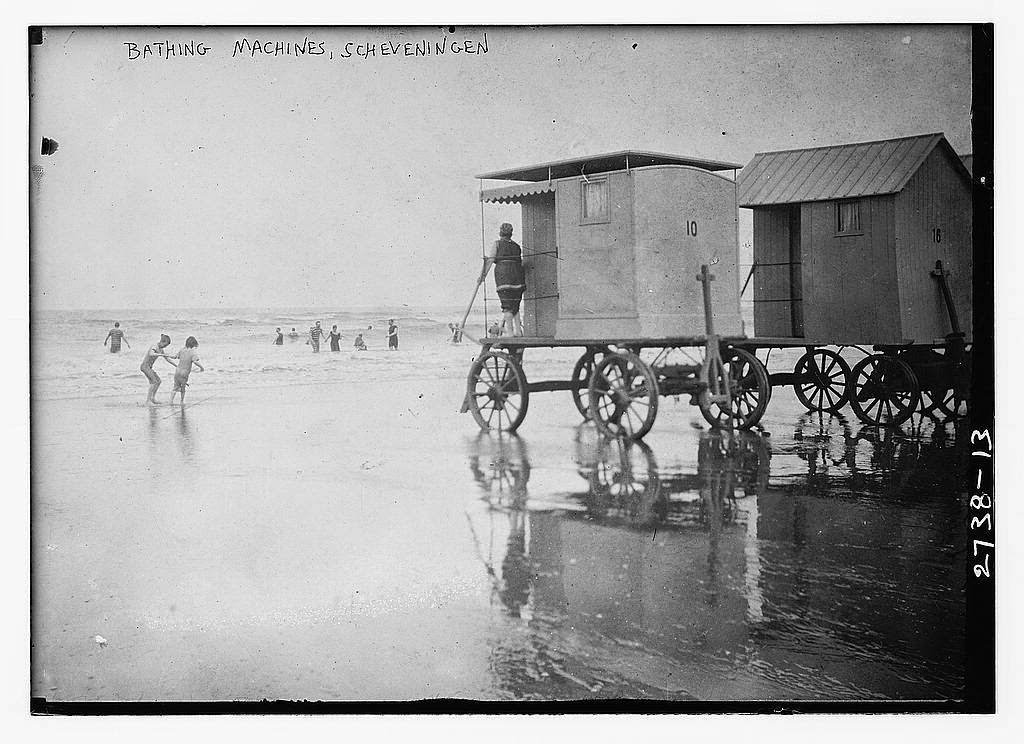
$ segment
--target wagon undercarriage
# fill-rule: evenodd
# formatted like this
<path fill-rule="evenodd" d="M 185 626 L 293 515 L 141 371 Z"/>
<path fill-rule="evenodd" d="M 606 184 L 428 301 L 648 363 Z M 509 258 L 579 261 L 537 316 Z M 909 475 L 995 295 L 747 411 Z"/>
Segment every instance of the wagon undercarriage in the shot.
<path fill-rule="evenodd" d="M 848 404 L 860 420 L 868 425 L 899 426 L 917 412 L 942 422 L 965 414 L 970 382 L 970 347 L 957 330 L 940 345 L 875 345 L 872 353 L 859 346 L 841 347 L 789 338 L 719 338 L 714 332 L 709 285 L 712 278 L 705 265 L 697 279 L 703 283 L 707 334 L 699 337 L 633 338 L 606 339 L 502 338 L 488 339 L 470 369 L 464 406 L 484 430 L 515 431 L 525 420 L 531 394 L 568 390 L 578 411 L 608 435 L 639 439 L 652 430 L 661 396 L 689 396 L 711 427 L 749 429 L 761 421 L 775 387 L 792 386 L 797 399 L 810 411 L 837 412 Z M 527 348 L 579 347 L 583 349 L 569 379 L 529 381 L 523 363 Z M 756 357 L 758 351 L 786 348 L 805 348 L 791 372 L 768 373 L 767 363 Z M 842 353 L 851 347 L 864 355 L 852 368 Z M 653 361 L 642 360 L 641 351 L 658 349 Z"/>

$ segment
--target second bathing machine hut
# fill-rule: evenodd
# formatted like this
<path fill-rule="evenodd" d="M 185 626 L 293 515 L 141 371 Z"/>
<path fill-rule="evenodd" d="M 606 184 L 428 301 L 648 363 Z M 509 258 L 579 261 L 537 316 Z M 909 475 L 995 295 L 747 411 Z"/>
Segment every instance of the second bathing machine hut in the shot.
<path fill-rule="evenodd" d="M 630 150 L 490 172 L 480 175 L 480 179 L 510 181 L 515 184 L 480 191 L 482 203 L 520 204 L 523 230 L 515 239 L 522 245 L 527 287 L 522 310 L 526 337 L 565 339 L 648 338 L 702 336 L 706 330 L 700 283 L 694 279 L 703 263 L 711 266 L 715 279 L 712 292 L 715 332 L 735 336 L 743 334 L 739 300 L 738 248 L 735 171 L 740 165 L 700 158 Z M 733 179 L 720 174 L 729 170 Z"/>
<path fill-rule="evenodd" d="M 933 344 L 960 330 L 971 339 L 973 201 L 970 173 L 941 132 L 897 139 L 756 154 L 739 176 L 739 205 L 753 210 L 753 248 L 754 330 L 758 337 L 806 339 L 809 344 L 851 345 L 856 344 Z M 948 303 L 934 274 L 937 260 L 947 275 Z"/>
<path fill-rule="evenodd" d="M 746 349 L 803 346 L 808 353 L 797 362 L 793 374 L 771 375 L 773 385 L 792 384 L 800 401 L 811 410 L 837 411 L 848 402 L 858 417 L 867 424 L 897 426 L 917 412 L 942 422 L 964 414 L 969 401 L 971 372 L 973 251 L 973 189 L 970 171 L 940 132 L 903 138 L 756 154 L 739 176 L 739 205 L 753 210 L 754 332 Z M 850 369 L 840 354 L 851 345 L 866 355 Z"/>

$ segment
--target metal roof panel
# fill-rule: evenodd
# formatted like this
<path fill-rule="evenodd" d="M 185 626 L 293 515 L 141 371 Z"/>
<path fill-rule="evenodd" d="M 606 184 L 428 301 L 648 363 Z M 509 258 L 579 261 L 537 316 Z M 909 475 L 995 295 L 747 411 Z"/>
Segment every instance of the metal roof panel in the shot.
<path fill-rule="evenodd" d="M 853 165 L 854 152 L 852 148 L 838 148 L 838 154 L 829 174 L 818 185 L 817 189 L 819 193 L 834 193 L 837 186 L 849 176 L 851 166 Z"/>
<path fill-rule="evenodd" d="M 781 160 L 789 164 L 784 170 L 781 165 L 776 168 L 776 175 L 771 186 L 763 192 L 764 198 L 786 200 L 787 192 L 792 189 L 795 182 L 801 182 L 814 166 L 815 153 L 791 153 L 784 156 Z"/>
<path fill-rule="evenodd" d="M 843 155 L 843 148 L 831 147 L 822 151 L 822 157 L 818 159 L 813 170 L 802 184 L 794 184 L 795 190 L 814 195 L 823 194 L 823 187 L 832 178 Z"/>
<path fill-rule="evenodd" d="M 880 165 L 873 182 L 878 190 L 883 191 L 891 190 L 898 184 L 907 165 L 916 162 L 918 153 L 925 149 L 921 146 L 928 144 L 921 141 L 901 142 L 884 163 Z"/>
<path fill-rule="evenodd" d="M 941 132 L 902 138 L 824 147 L 757 153 L 739 176 L 738 192 L 740 205 L 746 207 L 848 198 L 898 192 L 902 189 L 935 147 L 941 144 L 953 152 Z M 964 167 L 961 174 L 969 179 L 969 174 Z"/>
<path fill-rule="evenodd" d="M 873 144 L 870 149 L 872 155 L 865 154 L 865 160 L 867 164 L 858 178 L 848 185 L 845 197 L 857 197 L 872 193 L 878 193 L 872 189 L 878 169 L 883 166 L 894 151 L 897 146 L 893 143 L 883 143 Z"/>

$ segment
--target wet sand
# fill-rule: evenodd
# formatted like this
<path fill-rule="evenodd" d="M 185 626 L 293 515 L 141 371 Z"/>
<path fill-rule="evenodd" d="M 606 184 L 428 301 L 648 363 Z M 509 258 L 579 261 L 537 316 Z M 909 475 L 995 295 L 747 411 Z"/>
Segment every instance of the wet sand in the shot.
<path fill-rule="evenodd" d="M 958 493 L 953 427 L 892 435 L 865 429 L 854 420 L 805 416 L 789 390 L 777 390 L 764 423 L 771 437 L 710 435 L 695 408 L 666 399 L 654 430 L 640 447 L 604 442 L 580 421 L 566 393 L 536 395 L 519 437 L 479 435 L 471 416 L 457 414 L 463 386 L 451 380 L 303 385 L 205 396 L 198 375 L 184 409 L 107 399 L 36 402 L 33 414 L 33 695 L 53 700 L 403 700 L 442 697 L 485 699 L 665 698 L 670 699 L 943 699 L 962 695 L 963 633 L 962 495 Z"/>

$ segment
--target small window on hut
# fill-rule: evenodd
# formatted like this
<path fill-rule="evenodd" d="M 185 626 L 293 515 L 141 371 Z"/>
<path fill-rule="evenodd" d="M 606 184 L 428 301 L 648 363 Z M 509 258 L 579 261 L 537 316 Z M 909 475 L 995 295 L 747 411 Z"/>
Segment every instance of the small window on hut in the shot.
<path fill-rule="evenodd" d="M 581 224 L 610 222 L 610 209 L 609 184 L 607 179 L 590 179 L 581 182 Z"/>
<path fill-rule="evenodd" d="M 841 201 L 836 203 L 836 235 L 856 235 L 863 234 L 861 219 L 861 201 Z"/>

